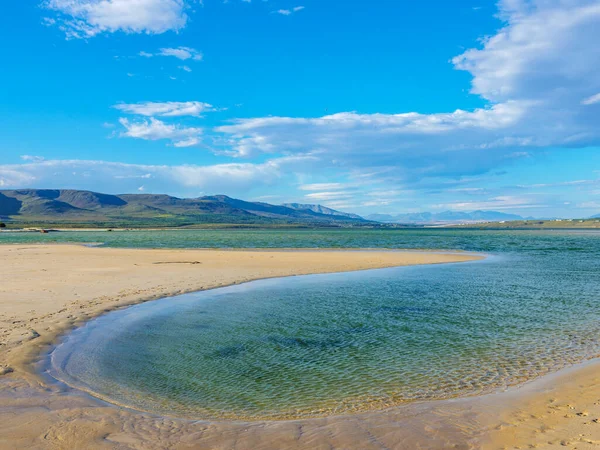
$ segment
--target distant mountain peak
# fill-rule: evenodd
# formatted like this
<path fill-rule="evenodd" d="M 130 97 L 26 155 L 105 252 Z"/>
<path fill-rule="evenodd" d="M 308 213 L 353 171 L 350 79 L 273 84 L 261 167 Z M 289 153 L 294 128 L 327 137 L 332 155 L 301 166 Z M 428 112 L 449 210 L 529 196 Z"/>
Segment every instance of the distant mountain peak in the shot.
<path fill-rule="evenodd" d="M 342 212 L 337 210 L 332 209 L 321 205 L 315 204 L 288 203 L 284 203 L 282 206 L 292 209 L 302 211 L 311 211 L 319 214 L 351 218 L 363 220 L 361 216 L 355 214 Z"/>
<path fill-rule="evenodd" d="M 493 211 L 478 210 L 470 212 L 448 210 L 438 213 L 426 212 L 401 214 L 397 215 L 383 214 L 374 214 L 366 217 L 370 220 L 389 223 L 408 224 L 418 224 L 422 225 L 472 223 L 481 222 L 503 221 L 524 220 L 519 215 Z"/>

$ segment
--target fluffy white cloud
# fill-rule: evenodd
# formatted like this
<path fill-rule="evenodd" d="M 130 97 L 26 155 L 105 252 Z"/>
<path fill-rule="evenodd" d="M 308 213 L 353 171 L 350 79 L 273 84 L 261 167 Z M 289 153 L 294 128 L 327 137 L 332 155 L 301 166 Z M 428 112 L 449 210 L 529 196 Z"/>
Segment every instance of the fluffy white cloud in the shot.
<path fill-rule="evenodd" d="M 46 8 L 55 12 L 58 17 L 50 19 L 56 23 L 68 38 L 88 38 L 104 32 L 116 32 L 158 34 L 168 31 L 177 31 L 185 27 L 188 17 L 186 13 L 187 5 L 185 0 L 46 0 L 41 4 Z"/>
<path fill-rule="evenodd" d="M 385 170 L 387 178 L 415 178 L 478 174 L 516 159 L 528 157 L 537 150 L 549 147 L 576 148 L 600 144 L 600 111 L 597 107 L 597 96 L 600 91 L 600 45 L 600 3 L 596 0 L 504 0 L 499 4 L 505 26 L 494 35 L 483 41 L 481 48 L 469 50 L 453 59 L 456 69 L 469 71 L 472 76 L 472 92 L 488 101 L 489 106 L 471 111 L 457 110 L 449 113 L 421 114 L 413 112 L 398 114 L 365 114 L 347 112 L 315 118 L 273 117 L 242 119 L 216 129 L 228 138 L 233 154 L 246 157 L 263 153 L 302 154 L 308 152 L 318 155 L 329 164 L 350 169 L 376 172 Z"/>
<path fill-rule="evenodd" d="M 506 147 L 516 148 L 534 145 L 543 146 L 550 142 L 548 135 L 532 136 L 528 134 L 505 134 L 510 127 L 516 127 L 526 113 L 527 105 L 515 101 L 472 112 L 458 110 L 453 113 L 427 115 L 412 113 L 391 115 L 377 114 L 340 113 L 319 118 L 299 118 L 273 117 L 237 120 L 234 124 L 218 127 L 217 131 L 228 136 L 235 155 L 248 157 L 262 153 L 302 154 L 308 152 L 319 155 L 329 165 L 349 169 L 367 169 L 387 177 L 428 176 L 457 173 L 473 173 L 525 154 L 505 151 Z"/>
<path fill-rule="evenodd" d="M 172 117 L 187 116 L 200 117 L 205 112 L 214 110 L 213 106 L 207 103 L 195 101 L 189 101 L 187 102 L 143 102 L 132 104 L 119 104 L 112 106 L 116 109 L 125 113 L 146 116 L 153 116 Z"/>
<path fill-rule="evenodd" d="M 194 146 L 200 143 L 203 131 L 202 128 L 190 127 L 186 127 L 178 125 L 167 124 L 152 117 L 148 120 L 132 122 L 125 118 L 118 119 L 120 123 L 125 129 L 120 136 L 154 141 L 157 140 L 170 140 L 175 147 L 187 147 Z"/>
<path fill-rule="evenodd" d="M 495 102 L 502 102 L 512 99 L 535 99 L 550 105 L 555 102 L 579 104 L 580 99 L 600 91 L 600 81 L 596 75 L 600 57 L 600 50 L 597 45 L 600 34 L 598 27 L 600 20 L 600 2 L 587 0 L 504 0 L 499 3 L 508 25 L 493 36 L 485 40 L 482 49 L 472 49 L 453 59 L 458 69 L 469 71 L 473 76 L 473 92 Z"/>

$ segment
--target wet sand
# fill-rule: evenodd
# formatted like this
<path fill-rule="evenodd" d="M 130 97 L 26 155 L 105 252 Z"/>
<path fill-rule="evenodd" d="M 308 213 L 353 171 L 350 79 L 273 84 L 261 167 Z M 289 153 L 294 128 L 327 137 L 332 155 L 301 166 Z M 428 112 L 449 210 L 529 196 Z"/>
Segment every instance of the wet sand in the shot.
<path fill-rule="evenodd" d="M 393 412 L 300 421 L 263 422 L 195 422 L 159 417 L 115 407 L 41 377 L 37 371 L 43 354 L 60 335 L 94 317 L 111 310 L 154 299 L 271 277 L 361 270 L 396 266 L 471 261 L 482 257 L 468 254 L 441 252 L 354 251 L 246 251 L 115 249 L 66 245 L 0 245 L 1 272 L 0 295 L 0 448 L 125 448 L 129 449 L 200 448 L 398 448 L 403 441 L 411 446 L 423 438 L 427 448 L 442 446 L 453 440 L 451 430 L 445 430 L 445 419 L 436 416 L 424 421 L 420 415 L 431 415 L 430 406 L 397 409 Z M 412 421 L 416 424 L 437 424 L 433 428 L 408 430 L 406 424 Z"/>
<path fill-rule="evenodd" d="M 484 398 L 482 406 L 488 405 L 489 417 L 487 417 L 485 434 L 481 440 L 484 449 L 571 449 L 584 450 L 600 448 L 600 360 L 595 359 L 541 378 L 501 394 Z"/>

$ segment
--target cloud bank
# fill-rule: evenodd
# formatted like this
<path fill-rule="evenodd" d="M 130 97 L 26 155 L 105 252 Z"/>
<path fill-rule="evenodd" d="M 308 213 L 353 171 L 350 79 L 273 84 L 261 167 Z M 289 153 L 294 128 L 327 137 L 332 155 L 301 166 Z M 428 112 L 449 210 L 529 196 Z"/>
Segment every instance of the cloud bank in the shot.
<path fill-rule="evenodd" d="M 236 194 L 243 190 L 247 192 L 252 189 L 273 185 L 279 182 L 295 170 L 305 168 L 312 162 L 310 158 L 303 157 L 274 158 L 261 164 L 239 163 L 208 165 L 160 165 L 130 164 L 115 162 L 80 160 L 48 160 L 28 158 L 26 163 L 0 165 L 0 188 L 6 189 L 24 187 L 89 189 L 101 192 L 120 193 L 134 192 L 143 184 L 144 190 L 152 192 L 169 192 L 187 196 L 201 195 L 200 192 Z"/>

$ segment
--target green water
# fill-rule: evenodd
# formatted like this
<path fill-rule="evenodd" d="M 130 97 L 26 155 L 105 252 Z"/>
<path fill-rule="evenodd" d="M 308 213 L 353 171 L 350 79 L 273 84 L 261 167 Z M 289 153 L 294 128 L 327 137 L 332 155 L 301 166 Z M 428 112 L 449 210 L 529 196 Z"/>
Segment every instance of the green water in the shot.
<path fill-rule="evenodd" d="M 38 233 L 0 232 L 0 244 L 69 243 L 99 244 L 106 247 L 149 248 L 395 248 L 418 249 L 444 249 L 478 251 L 520 251 L 542 247 L 553 249 L 569 248 L 570 242 L 575 246 L 595 241 L 600 235 L 598 230 L 569 231 L 492 231 L 437 229 L 392 230 L 318 230 L 176 230 L 154 231 L 116 231 L 112 232 L 98 231 L 63 232 L 44 234 Z"/>
<path fill-rule="evenodd" d="M 52 352 L 50 372 L 59 379 L 115 403 L 161 414 L 199 418 L 274 418 L 314 416 L 380 408 L 405 402 L 471 395 L 502 389 L 600 354 L 600 232 L 498 232 L 422 230 L 418 231 L 216 232 L 121 233 L 106 240 L 99 238 L 111 233 L 95 233 L 89 240 L 104 241 L 109 245 L 140 246 L 225 247 L 361 247 L 461 249 L 485 252 L 491 256 L 483 262 L 399 268 L 343 274 L 318 275 L 263 281 L 156 301 L 104 315 L 72 333 Z"/>

